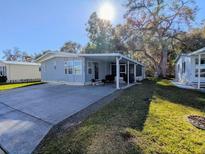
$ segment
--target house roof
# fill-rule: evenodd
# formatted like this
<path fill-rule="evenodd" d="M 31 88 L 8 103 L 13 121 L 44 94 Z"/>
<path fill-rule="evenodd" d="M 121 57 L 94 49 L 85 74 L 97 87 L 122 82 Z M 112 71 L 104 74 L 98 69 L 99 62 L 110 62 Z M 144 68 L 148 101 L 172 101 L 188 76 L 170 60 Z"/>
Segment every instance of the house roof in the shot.
<path fill-rule="evenodd" d="M 203 48 L 202 48 L 193 52 L 188 54 L 188 55 L 192 56 L 190 55 L 197 55 L 203 52 L 205 52 L 205 47 Z"/>
<path fill-rule="evenodd" d="M 186 57 L 191 56 L 192 56 L 200 54 L 204 52 L 205 54 L 205 47 L 203 48 L 202 48 L 193 52 L 186 54 L 182 54 L 178 55 L 176 59 L 175 58 L 175 63 L 179 60 L 181 56 L 188 56 Z"/>
<path fill-rule="evenodd" d="M 178 55 L 175 60 L 175 62 L 176 64 L 178 60 L 183 56 L 188 56 L 188 54 L 183 54 L 183 53 L 179 55 Z"/>
<path fill-rule="evenodd" d="M 25 62 L 11 61 L 4 61 L 0 60 L 0 63 L 6 64 L 19 65 L 31 65 L 40 66 L 40 64 L 39 63 Z"/>
<path fill-rule="evenodd" d="M 144 66 L 144 65 L 137 61 L 123 55 L 119 53 L 106 53 L 90 54 L 77 54 L 62 52 L 48 52 L 37 59 L 36 62 L 40 63 L 47 60 L 58 57 L 66 57 L 64 58 L 69 57 L 106 57 L 104 58 L 108 57 L 106 58 L 114 57 L 112 58 L 117 57 L 121 57 L 121 58 L 137 64 Z"/>

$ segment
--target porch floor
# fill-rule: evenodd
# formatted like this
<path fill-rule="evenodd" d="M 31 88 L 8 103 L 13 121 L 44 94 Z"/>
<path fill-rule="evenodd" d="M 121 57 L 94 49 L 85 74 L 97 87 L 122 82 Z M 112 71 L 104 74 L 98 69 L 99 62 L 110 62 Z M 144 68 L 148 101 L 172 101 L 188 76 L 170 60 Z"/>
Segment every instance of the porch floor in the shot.
<path fill-rule="evenodd" d="M 142 84 L 139 82 L 133 82 L 135 83 L 130 83 L 129 85 L 126 83 L 120 83 L 120 89 L 125 89 L 137 84 Z M 116 88 L 116 83 L 107 83 L 104 85 L 109 85 L 113 87 L 114 88 Z"/>

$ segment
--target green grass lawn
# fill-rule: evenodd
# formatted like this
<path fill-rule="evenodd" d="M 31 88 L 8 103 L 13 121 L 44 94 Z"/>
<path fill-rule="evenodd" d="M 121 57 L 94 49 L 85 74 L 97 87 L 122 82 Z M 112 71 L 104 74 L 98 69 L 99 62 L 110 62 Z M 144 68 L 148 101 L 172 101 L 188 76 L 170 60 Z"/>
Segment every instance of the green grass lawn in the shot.
<path fill-rule="evenodd" d="M 18 83 L 4 84 L 0 84 L 0 91 L 10 90 L 11 89 L 23 87 L 29 86 L 33 85 L 42 84 L 42 82 L 30 82 L 26 83 Z"/>
<path fill-rule="evenodd" d="M 78 126 L 68 131 L 64 131 L 59 134 L 48 137 L 40 147 L 37 152 L 40 153 L 68 153 L 81 154 L 86 153 L 90 154 L 97 153 L 95 154 L 107 153 L 117 154 L 132 153 L 134 154 L 139 153 L 157 153 L 192 154 L 194 153 L 201 154 L 205 153 L 205 130 L 201 130 L 194 127 L 189 123 L 187 121 L 187 116 L 191 114 L 201 115 L 205 116 L 205 94 L 196 91 L 179 89 L 180 88 L 174 87 L 168 80 L 162 80 L 158 82 L 154 81 L 144 81 L 142 85 L 138 85 L 124 91 L 122 95 L 104 107 L 98 112 L 93 114 L 86 120 Z M 150 103 L 147 98 L 152 98 Z"/>

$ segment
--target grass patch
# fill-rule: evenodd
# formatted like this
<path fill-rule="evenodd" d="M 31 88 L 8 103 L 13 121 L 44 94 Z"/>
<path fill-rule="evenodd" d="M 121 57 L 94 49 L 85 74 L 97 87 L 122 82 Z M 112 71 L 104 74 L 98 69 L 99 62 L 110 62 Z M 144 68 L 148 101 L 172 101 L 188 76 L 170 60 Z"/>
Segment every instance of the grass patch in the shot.
<path fill-rule="evenodd" d="M 205 116 L 205 94 L 191 90 L 185 90 L 175 87 L 167 80 L 163 80 L 161 81 L 144 81 L 142 85 L 138 85 L 124 91 L 122 95 L 104 107 L 99 111 L 91 116 L 81 124 L 75 128 L 69 131 L 62 131 L 61 134 L 55 135 L 48 137 L 40 147 L 36 153 L 73 153 L 77 154 L 84 153 L 110 153 L 114 154 L 135 153 L 188 153 L 192 154 L 195 153 L 205 153 L 205 131 L 196 128 L 187 122 L 187 115 L 194 114 Z M 150 102 L 146 100 L 152 100 Z"/>
<path fill-rule="evenodd" d="M 0 91 L 10 90 L 11 89 L 23 87 L 30 86 L 34 85 L 43 84 L 43 82 L 30 82 L 26 83 L 14 83 L 4 84 L 0 84 Z"/>

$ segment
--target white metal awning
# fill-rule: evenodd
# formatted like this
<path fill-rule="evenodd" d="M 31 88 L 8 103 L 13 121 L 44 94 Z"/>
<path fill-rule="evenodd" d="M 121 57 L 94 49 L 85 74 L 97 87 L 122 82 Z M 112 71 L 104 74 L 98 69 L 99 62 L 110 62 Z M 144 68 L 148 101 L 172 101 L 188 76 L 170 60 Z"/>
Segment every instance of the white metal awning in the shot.
<path fill-rule="evenodd" d="M 71 57 L 88 57 L 94 59 L 102 60 L 111 62 L 115 62 L 116 58 L 116 57 L 120 58 L 124 61 L 129 61 L 129 62 L 143 66 L 144 66 L 144 65 L 137 61 L 123 55 L 118 53 L 107 53 L 91 54 L 76 54 L 61 52 L 49 52 L 51 53 L 47 53 L 38 58 L 36 61 L 37 62 L 41 63 L 41 62 L 57 57 L 66 57 L 64 58 Z"/>
<path fill-rule="evenodd" d="M 205 54 L 205 47 L 203 48 L 202 48 L 198 50 L 188 54 L 190 56 L 194 55 Z"/>

